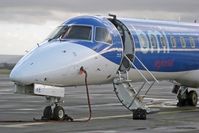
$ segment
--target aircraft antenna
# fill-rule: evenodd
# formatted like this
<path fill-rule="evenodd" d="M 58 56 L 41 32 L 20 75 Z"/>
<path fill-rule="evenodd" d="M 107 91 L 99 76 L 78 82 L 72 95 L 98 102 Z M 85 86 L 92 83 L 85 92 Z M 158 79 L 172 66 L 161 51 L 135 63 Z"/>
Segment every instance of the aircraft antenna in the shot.
<path fill-rule="evenodd" d="M 115 14 L 108 13 L 110 14 L 108 14 L 111 18 L 112 16 L 114 20 L 117 18 Z"/>

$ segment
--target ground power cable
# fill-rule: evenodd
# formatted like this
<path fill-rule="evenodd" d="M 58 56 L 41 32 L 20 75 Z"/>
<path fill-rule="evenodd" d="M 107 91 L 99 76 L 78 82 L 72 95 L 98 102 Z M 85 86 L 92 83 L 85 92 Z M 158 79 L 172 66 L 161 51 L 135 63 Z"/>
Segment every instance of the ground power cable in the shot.
<path fill-rule="evenodd" d="M 70 122 L 87 122 L 91 120 L 92 116 L 92 111 L 90 99 L 89 92 L 88 84 L 87 80 L 88 76 L 87 72 L 82 66 L 80 69 L 80 75 L 83 74 L 85 75 L 85 85 L 86 89 L 87 101 L 89 112 L 88 118 L 84 120 L 76 119 L 75 119 Z"/>

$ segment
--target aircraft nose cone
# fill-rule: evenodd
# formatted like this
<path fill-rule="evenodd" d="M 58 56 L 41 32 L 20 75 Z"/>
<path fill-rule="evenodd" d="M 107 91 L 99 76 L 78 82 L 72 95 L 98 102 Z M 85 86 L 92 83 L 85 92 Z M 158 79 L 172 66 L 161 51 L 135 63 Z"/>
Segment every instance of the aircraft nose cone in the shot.
<path fill-rule="evenodd" d="M 15 82 L 16 83 L 26 84 L 30 84 L 28 80 L 29 80 L 28 76 L 24 73 L 23 74 L 23 70 L 17 67 L 18 68 L 15 67 L 11 72 L 9 77 L 11 81 Z"/>
<path fill-rule="evenodd" d="M 12 70 L 9 76 L 10 80 L 13 81 L 18 81 L 19 76 L 18 78 L 16 72 L 17 71 Z"/>

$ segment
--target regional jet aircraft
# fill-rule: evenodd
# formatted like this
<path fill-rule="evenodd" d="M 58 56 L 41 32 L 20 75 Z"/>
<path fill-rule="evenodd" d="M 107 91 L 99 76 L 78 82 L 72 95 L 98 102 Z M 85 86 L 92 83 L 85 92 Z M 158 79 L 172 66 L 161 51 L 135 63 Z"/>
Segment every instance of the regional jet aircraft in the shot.
<path fill-rule="evenodd" d="M 113 83 L 114 90 L 120 102 L 128 109 L 133 112 L 133 119 L 146 119 L 146 113 L 151 111 L 143 102 L 144 97 L 151 88 L 160 81 L 165 80 L 171 81 L 174 85 L 172 92 L 176 93 L 178 100 L 178 106 L 196 106 L 198 99 L 196 91 L 189 89 L 199 87 L 199 25 L 195 23 L 189 23 L 149 20 L 118 18 L 114 14 L 107 17 L 99 16 L 79 16 L 67 20 L 62 24 L 42 43 L 27 53 L 16 65 L 10 75 L 10 79 L 16 84 L 15 93 L 25 94 L 45 96 L 50 104 L 44 109 L 43 118 L 49 119 L 64 120 L 64 110 L 60 103 L 64 95 L 64 87 L 85 85 L 85 80 L 87 85 L 95 85 Z M 133 87 L 135 82 L 144 82 L 139 88 Z M 140 94 L 141 90 L 147 86 L 145 95 Z M 83 75 L 86 74 L 86 81 Z"/>

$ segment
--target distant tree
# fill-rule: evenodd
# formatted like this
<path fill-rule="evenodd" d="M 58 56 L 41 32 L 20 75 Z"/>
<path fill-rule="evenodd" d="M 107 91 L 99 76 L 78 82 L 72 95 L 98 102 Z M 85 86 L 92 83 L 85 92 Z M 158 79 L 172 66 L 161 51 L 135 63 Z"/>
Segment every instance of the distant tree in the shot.
<path fill-rule="evenodd" d="M 9 63 L 1 63 L 0 65 L 0 69 L 9 69 L 10 70 L 14 68 L 15 64 Z"/>

